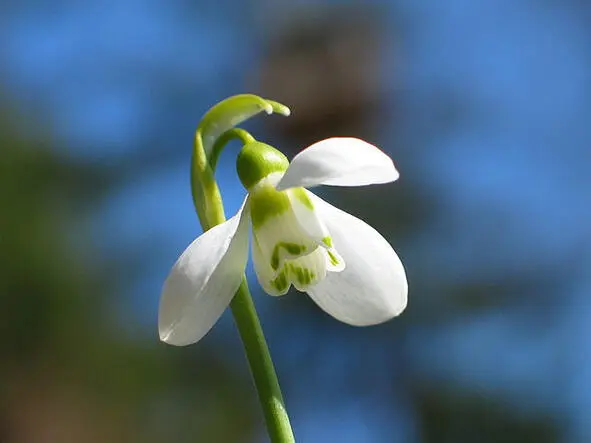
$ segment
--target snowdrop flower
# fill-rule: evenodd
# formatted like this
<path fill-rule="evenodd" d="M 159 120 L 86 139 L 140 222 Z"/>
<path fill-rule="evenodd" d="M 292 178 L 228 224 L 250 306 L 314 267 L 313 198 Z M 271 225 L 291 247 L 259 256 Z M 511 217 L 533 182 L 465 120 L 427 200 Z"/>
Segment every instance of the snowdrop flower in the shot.
<path fill-rule="evenodd" d="M 172 345 L 187 345 L 200 340 L 213 326 L 228 306 L 240 284 L 248 258 L 249 227 L 252 227 L 252 254 L 258 282 L 269 295 L 284 295 L 292 284 L 299 291 L 306 292 L 319 307 L 338 320 L 356 326 L 379 324 L 400 314 L 407 305 L 407 280 L 402 263 L 390 245 L 377 231 L 361 220 L 331 205 L 306 189 L 317 185 L 358 186 L 391 182 L 399 177 L 391 159 L 375 146 L 355 138 L 330 138 L 314 144 L 296 155 L 291 164 L 283 154 L 271 146 L 255 141 L 244 145 L 237 159 L 238 175 L 248 194 L 241 208 L 236 215 L 202 234 L 184 251 L 173 267 L 164 285 L 159 310 L 159 331 L 162 340 Z"/>

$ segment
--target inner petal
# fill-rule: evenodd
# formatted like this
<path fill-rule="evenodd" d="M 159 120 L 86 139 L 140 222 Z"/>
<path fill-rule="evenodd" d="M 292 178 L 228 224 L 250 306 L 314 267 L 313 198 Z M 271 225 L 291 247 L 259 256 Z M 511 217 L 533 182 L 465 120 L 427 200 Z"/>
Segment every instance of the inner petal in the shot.
<path fill-rule="evenodd" d="M 309 288 L 325 278 L 327 271 L 338 272 L 344 269 L 344 261 L 332 246 L 332 240 L 326 229 L 311 207 L 311 200 L 302 188 L 285 191 L 276 191 L 273 181 L 274 176 L 256 185 L 250 192 L 250 204 L 252 219 L 253 245 L 253 259 L 258 280 L 265 291 L 272 295 L 284 295 L 292 284 L 299 290 L 304 292 Z"/>
<path fill-rule="evenodd" d="M 303 188 L 292 188 L 284 192 L 287 193 L 295 216 L 300 227 L 316 244 L 327 250 L 328 264 L 328 270 L 332 272 L 341 272 L 345 267 L 345 263 L 343 259 L 333 247 L 332 238 L 322 219 L 314 207 L 313 201 L 310 195 L 311 193 Z"/>
<path fill-rule="evenodd" d="M 309 254 L 316 249 L 317 245 L 313 240 L 302 231 L 294 216 L 292 211 L 288 211 L 278 216 L 261 227 L 253 228 L 253 235 L 256 239 L 262 254 L 275 272 L 278 272 L 285 260 L 294 259 Z"/>
<path fill-rule="evenodd" d="M 283 283 L 282 279 L 278 279 L 278 273 L 272 269 L 269 260 L 264 256 L 255 236 L 252 243 L 252 254 L 255 272 L 259 283 L 266 293 L 270 295 L 277 296 L 284 295 L 289 290 L 289 285 L 287 282 Z"/>
<path fill-rule="evenodd" d="M 283 262 L 282 266 L 278 271 L 274 272 L 261 256 L 260 248 L 256 242 L 253 242 L 253 256 L 255 264 L 255 269 L 259 282 L 267 294 L 278 296 L 287 293 L 292 283 L 298 291 L 306 292 L 308 288 L 315 285 L 326 277 L 327 267 L 328 262 L 327 251 L 320 247 L 318 247 L 310 254 L 293 259 L 288 259 Z"/>
<path fill-rule="evenodd" d="M 252 217 L 253 235 L 259 246 L 261 255 L 270 265 L 273 271 L 278 272 L 285 260 L 292 259 L 309 254 L 315 250 L 317 246 L 316 242 L 303 230 L 295 215 L 289 198 L 286 192 L 276 191 L 272 185 L 264 185 L 252 190 L 250 197 L 250 204 Z"/>
<path fill-rule="evenodd" d="M 315 251 L 307 255 L 291 260 L 286 260 L 280 274 L 284 274 L 288 280 L 294 287 L 300 291 L 305 292 L 309 287 L 314 285 L 325 278 L 327 270 L 327 262 L 326 251 L 318 246 Z"/>

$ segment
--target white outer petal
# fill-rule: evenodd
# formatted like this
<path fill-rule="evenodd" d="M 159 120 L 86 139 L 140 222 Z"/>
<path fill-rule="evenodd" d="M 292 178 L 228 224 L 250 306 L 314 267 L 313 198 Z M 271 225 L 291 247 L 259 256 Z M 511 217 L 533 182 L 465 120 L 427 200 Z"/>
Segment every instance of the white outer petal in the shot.
<path fill-rule="evenodd" d="M 350 325 L 363 326 L 382 323 L 400 314 L 406 308 L 408 285 L 403 265 L 395 252 L 387 241 L 373 228 L 361 220 L 329 204 L 318 197 L 312 196 L 315 206 L 331 234 L 335 247 L 342 256 L 347 266 L 341 273 L 328 273 L 325 279 L 308 290 L 309 295 L 322 309 L 335 318 Z"/>
<path fill-rule="evenodd" d="M 330 138 L 316 143 L 305 149 L 295 156 L 285 174 L 277 186 L 278 191 L 294 187 L 311 187 L 319 185 L 352 186 L 359 186 L 391 182 L 399 178 L 399 174 L 390 158 L 378 148 L 362 140 L 354 138 Z"/>
<path fill-rule="evenodd" d="M 161 340 L 172 345 L 182 346 L 197 342 L 213 327 L 231 301 L 240 284 L 248 257 L 248 206 L 243 205 L 240 211 L 229 220 L 208 230 L 196 239 L 182 254 L 173 267 L 165 282 L 161 297 L 159 311 L 159 331 Z"/>

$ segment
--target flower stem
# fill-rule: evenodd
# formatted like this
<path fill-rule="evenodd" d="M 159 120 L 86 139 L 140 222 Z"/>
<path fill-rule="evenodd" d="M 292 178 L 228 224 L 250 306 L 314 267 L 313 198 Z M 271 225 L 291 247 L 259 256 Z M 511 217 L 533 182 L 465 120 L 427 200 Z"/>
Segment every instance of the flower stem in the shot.
<path fill-rule="evenodd" d="M 244 144 L 252 142 L 255 140 L 248 132 L 242 129 L 238 128 L 233 128 L 226 131 L 217 139 L 213 145 L 211 155 L 210 153 L 209 163 L 212 170 L 215 170 L 221 152 L 227 143 L 234 139 L 239 139 Z"/>
<path fill-rule="evenodd" d="M 240 335 L 253 378 L 263 412 L 268 432 L 272 443 L 294 443 L 295 439 L 286 410 L 279 383 L 263 332 L 248 286 L 245 275 L 230 306 Z M 241 139 L 244 143 L 253 138 L 244 130 L 231 130 L 220 138 L 224 143 L 216 144 L 215 154 L 213 165 L 208 161 L 203 145 L 201 130 L 196 131 L 191 170 L 191 177 L 193 200 L 204 231 L 225 221 L 223 204 L 217 183 L 214 177 L 215 163 L 224 144 L 235 138 Z"/>
<path fill-rule="evenodd" d="M 231 304 L 231 308 L 235 322 L 241 337 L 264 415 L 271 442 L 276 443 L 293 443 L 295 440 L 283 399 L 280 387 L 271 357 L 245 277 L 244 278 Z"/>

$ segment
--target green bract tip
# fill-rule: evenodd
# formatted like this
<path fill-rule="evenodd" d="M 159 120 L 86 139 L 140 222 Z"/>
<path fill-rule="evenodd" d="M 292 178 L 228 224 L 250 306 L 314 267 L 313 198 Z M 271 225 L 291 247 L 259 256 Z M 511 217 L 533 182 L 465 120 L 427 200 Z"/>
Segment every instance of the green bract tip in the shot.
<path fill-rule="evenodd" d="M 275 101 L 267 100 L 252 94 L 240 94 L 228 98 L 214 105 L 203 117 L 196 132 L 201 136 L 205 153 L 208 158 L 217 139 L 225 132 L 261 112 L 269 114 L 276 113 L 286 116 L 290 114 L 289 108 Z"/>

